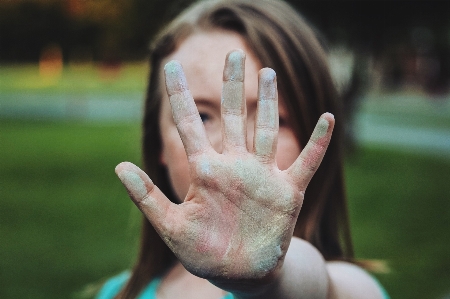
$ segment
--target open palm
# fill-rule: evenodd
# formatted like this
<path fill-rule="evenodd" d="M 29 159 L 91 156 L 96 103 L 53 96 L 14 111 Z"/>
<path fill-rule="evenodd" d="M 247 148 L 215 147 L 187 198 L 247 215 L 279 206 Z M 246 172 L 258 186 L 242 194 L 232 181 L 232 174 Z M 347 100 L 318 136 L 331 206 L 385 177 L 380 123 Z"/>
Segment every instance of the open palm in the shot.
<path fill-rule="evenodd" d="M 232 51 L 228 55 L 225 63 L 221 113 L 222 117 L 223 153 L 217 153 L 211 146 L 195 104 L 188 89 L 181 66 L 177 61 L 171 61 L 165 66 L 166 84 L 176 125 L 184 145 L 190 166 L 191 184 L 184 202 L 178 205 L 170 202 L 143 171 L 133 164 L 126 162 L 117 165 L 116 172 L 136 204 L 149 220 L 186 269 L 195 275 L 215 281 L 251 280 L 268 277 L 281 267 L 292 237 L 293 230 L 303 201 L 305 189 L 322 159 L 328 145 L 334 124 L 334 117 L 327 112 L 320 118 L 310 140 L 292 166 L 284 171 L 278 169 L 275 159 L 278 130 L 278 107 L 275 71 L 263 68 L 259 74 L 258 106 L 253 149 L 248 150 L 246 144 L 246 105 L 244 95 L 244 55 L 242 51 Z"/>

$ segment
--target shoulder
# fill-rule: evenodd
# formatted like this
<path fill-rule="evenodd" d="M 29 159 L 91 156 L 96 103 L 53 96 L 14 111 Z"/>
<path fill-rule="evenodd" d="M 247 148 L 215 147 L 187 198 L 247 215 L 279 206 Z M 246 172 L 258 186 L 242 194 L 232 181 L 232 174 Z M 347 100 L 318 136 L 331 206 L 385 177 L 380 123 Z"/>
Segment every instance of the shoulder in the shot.
<path fill-rule="evenodd" d="M 127 271 L 126 272 L 122 272 L 122 273 L 109 279 L 105 283 L 102 287 L 99 293 L 97 294 L 96 299 L 110 299 L 114 298 L 124 285 L 129 278 L 130 277 L 130 273 L 131 272 Z"/>
<path fill-rule="evenodd" d="M 339 261 L 334 261 L 332 262 L 327 262 L 327 268 L 330 280 L 330 299 L 349 298 L 385 299 L 389 298 L 377 280 L 367 272 L 361 268 L 353 264 Z"/>

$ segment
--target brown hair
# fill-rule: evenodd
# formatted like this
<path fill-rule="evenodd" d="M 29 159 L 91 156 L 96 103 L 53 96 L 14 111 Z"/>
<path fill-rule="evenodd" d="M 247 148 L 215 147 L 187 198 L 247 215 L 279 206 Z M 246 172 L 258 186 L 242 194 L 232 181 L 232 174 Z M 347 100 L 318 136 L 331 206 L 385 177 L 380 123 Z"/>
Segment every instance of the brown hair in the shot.
<path fill-rule="evenodd" d="M 290 114 L 290 121 L 300 145 L 306 144 L 320 115 L 327 111 L 333 113 L 337 121 L 331 142 L 321 165 L 308 186 L 303 205 L 293 234 L 308 241 L 320 251 L 326 260 L 351 260 L 353 256 L 350 236 L 343 177 L 343 161 L 341 145 L 343 136 L 341 106 L 329 71 L 326 54 L 311 27 L 287 3 L 272 0 L 258 1 L 233 0 L 229 1 L 203 1 L 196 4 L 178 17 L 156 38 L 151 49 L 150 67 L 151 71 L 147 94 L 143 127 L 143 155 L 145 169 L 154 182 L 171 201 L 177 202 L 165 167 L 160 163 L 161 143 L 159 124 L 159 115 L 162 95 L 160 77 L 161 62 L 174 51 L 185 39 L 196 31 L 205 31 L 217 29 L 234 31 L 241 35 L 263 66 L 272 68 L 277 72 L 278 89 L 284 100 Z M 175 263 L 176 257 L 165 244 L 148 221 L 144 218 L 140 253 L 130 278 L 124 289 L 118 294 L 117 298 L 135 298 L 144 287 L 155 277 L 161 275 Z"/>

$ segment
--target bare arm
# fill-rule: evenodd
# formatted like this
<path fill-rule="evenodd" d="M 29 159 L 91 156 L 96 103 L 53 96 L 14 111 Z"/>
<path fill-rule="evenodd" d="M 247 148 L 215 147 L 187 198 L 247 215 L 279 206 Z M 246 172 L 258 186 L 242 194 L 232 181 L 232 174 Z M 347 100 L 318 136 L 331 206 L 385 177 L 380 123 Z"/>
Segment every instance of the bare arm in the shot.
<path fill-rule="evenodd" d="M 331 262 L 326 262 L 318 250 L 309 243 L 294 236 L 288 251 L 279 277 L 272 283 L 259 292 L 255 291 L 254 295 L 235 295 L 235 298 L 248 298 L 269 299 L 276 298 L 291 299 L 306 298 L 349 299 L 382 299 L 383 295 L 377 283 L 369 274 L 359 267 L 350 263 L 337 261 Z"/>
<path fill-rule="evenodd" d="M 252 295 L 245 296 L 237 294 L 234 298 L 251 298 L 266 299 L 275 298 L 291 299 L 306 298 L 327 298 L 329 282 L 325 261 L 319 251 L 309 243 L 298 238 L 293 237 L 290 246 L 286 255 L 284 263 L 279 275 L 272 284 L 265 286 L 260 293 L 256 292 Z"/>
<path fill-rule="evenodd" d="M 337 262 L 328 262 L 326 267 L 330 280 L 329 299 L 340 298 L 356 299 L 361 298 L 374 299 L 385 298 L 378 284 L 366 271 L 355 265 L 348 263 L 335 261 Z"/>
<path fill-rule="evenodd" d="M 284 171 L 278 169 L 275 159 L 278 129 L 278 101 L 275 72 L 269 69 L 261 70 L 259 76 L 258 104 L 253 151 L 246 148 L 246 106 L 243 88 L 244 55 L 241 50 L 229 53 L 225 62 L 222 108 L 223 153 L 217 153 L 211 146 L 189 90 L 180 64 L 174 61 L 168 63 L 165 68 L 166 83 L 175 123 L 185 148 L 190 166 L 191 185 L 183 203 L 179 205 L 170 202 L 144 172 L 130 162 L 117 165 L 116 172 L 128 191 L 133 201 L 149 220 L 166 243 L 186 269 L 194 275 L 207 279 L 213 284 L 242 298 L 326 298 L 331 285 L 335 290 L 339 290 L 340 283 L 334 284 L 334 277 L 328 274 L 326 264 L 318 251 L 308 243 L 292 236 L 296 221 L 302 205 L 306 187 L 320 164 L 330 141 L 334 125 L 334 116 L 326 112 L 319 120 L 310 140 L 292 166 Z"/>

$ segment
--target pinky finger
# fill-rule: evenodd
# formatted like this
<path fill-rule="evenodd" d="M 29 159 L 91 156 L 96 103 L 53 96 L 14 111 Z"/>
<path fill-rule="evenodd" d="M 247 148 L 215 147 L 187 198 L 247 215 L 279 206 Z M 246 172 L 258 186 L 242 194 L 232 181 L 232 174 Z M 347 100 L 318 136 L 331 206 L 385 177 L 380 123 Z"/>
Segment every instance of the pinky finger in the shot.
<path fill-rule="evenodd" d="M 309 141 L 291 167 L 285 171 L 292 177 L 293 181 L 297 183 L 301 190 L 305 190 L 310 181 L 318 168 L 324 156 L 330 141 L 335 122 L 334 117 L 331 113 L 324 113 L 319 119 Z"/>

